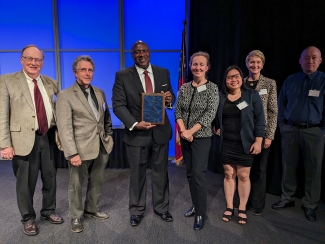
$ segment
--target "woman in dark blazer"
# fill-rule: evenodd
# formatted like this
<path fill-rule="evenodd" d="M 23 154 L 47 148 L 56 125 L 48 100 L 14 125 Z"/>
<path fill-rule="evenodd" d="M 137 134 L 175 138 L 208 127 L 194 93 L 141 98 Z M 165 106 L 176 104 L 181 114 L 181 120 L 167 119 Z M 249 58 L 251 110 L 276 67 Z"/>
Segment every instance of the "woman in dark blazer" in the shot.
<path fill-rule="evenodd" d="M 220 101 L 215 123 L 217 129 L 216 134 L 220 136 L 221 162 L 223 163 L 225 175 L 224 182 L 224 190 L 227 206 L 222 218 L 224 222 L 229 222 L 234 214 L 233 200 L 236 187 L 236 177 L 238 177 L 238 190 L 240 201 L 238 213 L 238 224 L 247 224 L 246 206 L 250 191 L 250 180 L 249 176 L 251 167 L 255 156 L 261 152 L 262 141 L 265 134 L 265 121 L 263 109 L 263 105 L 258 93 L 254 90 L 247 89 L 243 83 L 243 74 L 239 67 L 234 65 L 227 68 L 225 72 L 222 92 L 220 94 Z"/>

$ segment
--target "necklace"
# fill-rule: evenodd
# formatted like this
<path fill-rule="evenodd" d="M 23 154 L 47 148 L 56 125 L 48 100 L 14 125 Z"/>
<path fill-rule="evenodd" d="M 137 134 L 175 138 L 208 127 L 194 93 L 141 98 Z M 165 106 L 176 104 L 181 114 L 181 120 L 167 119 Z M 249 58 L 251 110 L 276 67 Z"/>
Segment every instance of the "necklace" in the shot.
<path fill-rule="evenodd" d="M 246 83 L 247 84 L 252 87 L 253 86 L 257 84 L 259 80 L 259 79 L 251 81 L 250 82 L 247 78 Z"/>

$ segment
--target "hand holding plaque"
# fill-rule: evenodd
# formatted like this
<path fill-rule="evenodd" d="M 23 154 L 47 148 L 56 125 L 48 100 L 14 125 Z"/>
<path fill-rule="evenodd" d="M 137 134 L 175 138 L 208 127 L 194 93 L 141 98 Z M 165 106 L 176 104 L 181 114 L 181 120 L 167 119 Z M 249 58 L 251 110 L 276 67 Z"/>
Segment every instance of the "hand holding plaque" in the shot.
<path fill-rule="evenodd" d="M 142 93 L 141 114 L 141 120 L 144 121 L 148 122 L 154 125 L 163 125 L 165 120 L 165 95 L 162 93 Z"/>

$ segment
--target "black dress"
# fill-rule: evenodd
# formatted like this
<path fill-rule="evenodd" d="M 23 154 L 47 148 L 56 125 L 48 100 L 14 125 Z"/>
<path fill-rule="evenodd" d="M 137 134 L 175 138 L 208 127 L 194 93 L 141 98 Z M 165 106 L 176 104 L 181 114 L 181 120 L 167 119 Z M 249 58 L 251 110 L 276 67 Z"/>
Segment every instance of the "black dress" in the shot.
<path fill-rule="evenodd" d="M 240 133 L 241 127 L 241 112 L 236 105 L 240 102 L 240 97 L 238 100 L 233 102 L 227 99 L 224 106 L 223 111 L 223 117 L 222 121 L 223 125 L 223 141 L 221 149 L 221 160 L 223 164 L 231 164 L 238 165 L 246 167 L 251 167 L 254 159 L 254 155 L 250 154 L 245 154 L 242 144 Z"/>

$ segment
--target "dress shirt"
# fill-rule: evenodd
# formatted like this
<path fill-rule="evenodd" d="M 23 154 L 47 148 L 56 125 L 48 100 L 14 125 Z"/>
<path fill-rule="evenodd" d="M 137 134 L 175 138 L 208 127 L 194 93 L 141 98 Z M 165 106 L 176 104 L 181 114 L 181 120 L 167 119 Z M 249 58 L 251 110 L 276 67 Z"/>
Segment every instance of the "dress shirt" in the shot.
<path fill-rule="evenodd" d="M 149 65 L 147 69 L 144 69 L 136 65 L 135 66 L 136 69 L 138 73 L 140 80 L 142 84 L 143 89 L 146 93 L 145 76 L 143 72 L 146 70 L 148 71 L 148 74 L 150 78 L 152 85 L 153 92 L 155 89 L 154 82 L 154 78 L 152 68 L 150 62 Z M 138 122 L 135 122 L 129 129 L 131 132 L 135 126 L 136 124 L 137 126 Z"/>
<path fill-rule="evenodd" d="M 50 99 L 43 84 L 42 80 L 40 76 L 39 75 L 36 79 L 37 83 L 38 86 L 43 99 L 44 105 L 45 107 L 48 124 L 48 128 L 50 128 L 51 124 L 54 124 L 54 116 L 52 107 Z M 38 130 L 38 123 L 36 110 L 34 98 L 34 86 L 33 79 L 31 78 L 23 71 L 26 78 L 26 81 L 28 85 L 29 90 L 31 95 L 35 110 L 35 130 Z"/>
<path fill-rule="evenodd" d="M 144 91 L 146 92 L 145 77 L 144 73 L 142 73 L 146 70 L 148 71 L 148 74 L 151 80 L 153 92 L 155 91 L 153 71 L 152 70 L 151 64 L 149 62 L 149 65 L 147 69 L 146 69 L 141 68 L 136 65 L 135 66 L 140 78 Z"/>
<path fill-rule="evenodd" d="M 324 109 L 325 87 L 325 73 L 320 71 L 316 71 L 313 73 L 308 75 L 303 72 L 297 73 L 290 76 L 286 79 L 281 89 L 278 100 L 278 121 L 280 129 L 286 120 L 297 124 L 302 123 L 315 124 L 319 124 L 325 134 L 325 116 Z M 311 90 L 319 91 L 319 95 L 310 96 L 310 92 Z"/>
<path fill-rule="evenodd" d="M 90 93 L 93 100 L 96 106 L 98 112 L 99 108 L 98 101 L 96 97 L 93 89 L 91 85 L 89 85 Z M 88 92 L 87 94 L 86 89 L 85 87 L 81 85 L 77 82 L 77 83 L 81 89 L 85 96 L 88 101 Z"/>

